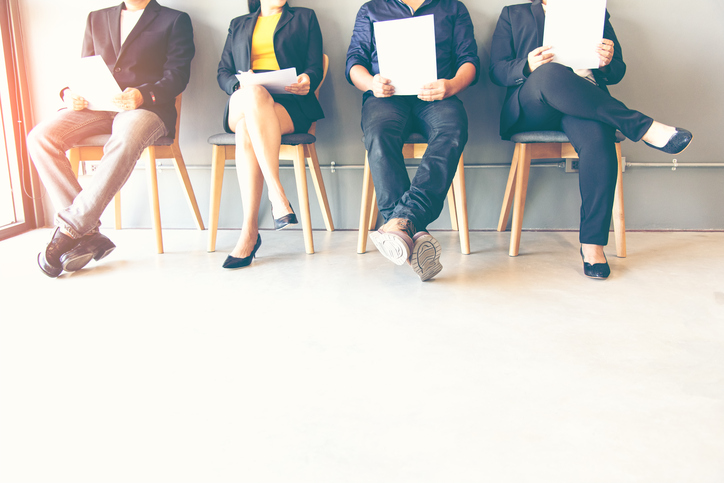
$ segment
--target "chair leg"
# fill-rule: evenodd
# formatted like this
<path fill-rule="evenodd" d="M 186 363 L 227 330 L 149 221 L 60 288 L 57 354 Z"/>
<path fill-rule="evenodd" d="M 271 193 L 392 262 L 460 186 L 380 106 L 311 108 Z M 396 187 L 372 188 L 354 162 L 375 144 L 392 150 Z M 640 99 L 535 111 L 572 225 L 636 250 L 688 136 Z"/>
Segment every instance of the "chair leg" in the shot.
<path fill-rule="evenodd" d="M 163 254 L 163 246 L 161 228 L 160 209 L 156 166 L 155 147 L 149 146 L 142 152 L 142 159 L 144 159 L 147 169 L 149 196 L 149 200 L 151 207 L 151 214 L 156 241 L 157 253 Z"/>
<path fill-rule="evenodd" d="M 77 179 L 79 174 L 80 152 L 80 148 L 74 147 L 68 150 L 68 158 L 70 162 L 71 168 Z"/>
<path fill-rule="evenodd" d="M 214 145 L 212 154 L 211 177 L 211 185 L 209 223 L 209 231 L 207 251 L 211 253 L 215 251 L 217 233 L 222 189 L 225 163 L 225 146 Z"/>
<path fill-rule="evenodd" d="M 121 213 L 121 191 L 119 190 L 114 197 L 114 206 L 115 228 L 117 230 L 122 230 Z"/>
<path fill-rule="evenodd" d="M 302 145 L 295 146 L 294 163 L 294 168 L 297 186 L 300 213 L 304 237 L 306 253 L 313 254 L 314 250 L 310 211 L 306 175 L 304 149 Z"/>
<path fill-rule="evenodd" d="M 466 201 L 466 192 L 464 166 L 464 160 L 462 155 L 461 155 L 456 174 L 453 181 L 455 200 L 455 204 L 457 211 L 457 223 L 459 231 L 461 250 L 463 254 L 470 254 L 469 230 L 468 223 L 468 219 Z"/>
<path fill-rule="evenodd" d="M 519 252 L 520 241 L 528 181 L 531 160 L 528 151 L 528 146 L 521 143 L 518 155 L 515 189 L 513 212 L 513 219 L 511 229 L 511 240 L 509 254 L 512 257 L 517 256 Z"/>
<path fill-rule="evenodd" d="M 204 225 L 193 189 L 190 180 L 184 160 L 180 150 L 176 145 L 172 145 L 172 151 L 174 156 L 173 160 L 181 183 L 184 189 L 188 203 L 199 230 L 204 230 Z"/>
<path fill-rule="evenodd" d="M 369 164 L 367 157 L 367 153 L 365 153 L 365 162 L 363 174 L 362 197 L 361 201 L 357 253 L 362 254 L 366 252 L 366 248 L 368 233 L 370 229 L 371 215 L 370 205 L 374 200 L 374 187 Z"/>
<path fill-rule="evenodd" d="M 615 189 L 615 193 L 613 209 L 613 219 L 617 256 L 621 258 L 626 258 L 625 220 L 624 203 L 622 180 L 623 169 L 622 165 L 621 148 L 620 143 L 616 143 L 616 149 L 618 161 L 618 174 Z"/>
<path fill-rule="evenodd" d="M 320 206 L 327 231 L 334 231 L 334 226 L 327 196 L 326 190 L 320 168 L 317 155 L 315 144 L 304 145 L 305 155 L 308 163 L 311 176 L 314 184 L 317 197 Z"/>
<path fill-rule="evenodd" d="M 508 225 L 513 198 L 515 191 L 517 169 L 521 144 L 516 143 L 510 169 L 509 175 L 506 186 L 503 203 L 499 220 L 497 231 L 501 232 L 506 230 Z"/>
<path fill-rule="evenodd" d="M 458 218 L 457 216 L 456 201 L 455 183 L 453 182 L 451 185 L 447 195 L 448 204 L 450 215 L 451 223 L 451 227 L 453 231 L 459 231 Z"/>

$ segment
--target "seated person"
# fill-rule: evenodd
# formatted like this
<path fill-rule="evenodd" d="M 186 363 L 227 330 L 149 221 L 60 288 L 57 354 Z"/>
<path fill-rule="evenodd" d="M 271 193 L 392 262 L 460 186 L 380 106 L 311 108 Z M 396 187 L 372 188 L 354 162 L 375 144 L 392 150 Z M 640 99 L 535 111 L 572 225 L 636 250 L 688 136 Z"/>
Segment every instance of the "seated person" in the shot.
<path fill-rule="evenodd" d="M 373 0 L 364 4 L 358 12 L 347 56 L 346 73 L 348 81 L 363 92 L 361 124 L 379 209 L 385 222 L 379 230 L 371 234 L 372 241 L 384 256 L 398 265 L 408 262 L 423 282 L 430 279 L 441 271 L 439 242 L 426 231 L 427 226 L 440 216 L 445 198 L 455 174 L 459 160 L 468 138 L 468 119 L 463 103 L 455 96 L 477 80 L 479 63 L 471 19 L 465 6 L 459 0 L 403 0 L 397 1 Z M 415 17 L 434 14 L 438 80 L 422 86 L 417 96 L 395 96 L 394 80 L 380 76 L 373 30 L 373 22 Z M 411 182 L 406 170 L 402 150 L 405 139 L 411 132 L 419 132 L 426 137 L 428 146 L 415 176 Z"/>
<path fill-rule="evenodd" d="M 261 244 L 258 228 L 259 210 L 264 180 L 267 184 L 275 228 L 279 230 L 298 222 L 279 179 L 279 157 L 282 134 L 307 132 L 313 122 L 323 117 L 322 109 L 314 93 L 323 79 L 323 48 L 321 31 L 314 11 L 303 7 L 292 7 L 284 0 L 248 0 L 249 14 L 232 19 L 216 77 L 220 87 L 230 96 L 223 117 L 224 129 L 230 133 L 235 133 L 236 145 L 236 170 L 242 196 L 244 219 L 241 235 L 235 247 L 223 264 L 224 268 L 232 269 L 249 266 Z M 294 67 L 299 75 L 296 83 L 286 87 L 287 94 L 271 94 L 262 86 L 240 84 L 236 76 L 237 72 L 277 70 Z"/>
<path fill-rule="evenodd" d="M 506 140 L 519 131 L 560 130 L 566 134 L 579 155 L 579 180 L 582 199 L 580 229 L 581 252 L 585 276 L 604 280 L 611 273 L 603 250 L 608 241 L 618 164 L 615 146 L 616 129 L 633 141 L 643 140 L 647 145 L 671 154 L 681 153 L 693 138 L 689 131 L 662 124 L 639 112 L 628 108 L 609 94 L 607 85 L 616 84 L 623 78 L 626 69 L 619 44 L 606 12 L 603 39 L 596 49 L 600 60 L 597 70 L 575 70 L 554 62 L 550 46 L 541 46 L 547 0 L 534 0 L 529 4 L 510 5 L 503 9 L 494 32 L 491 50 L 490 76 L 493 82 L 508 89 L 501 115 L 500 135 Z"/>
<path fill-rule="evenodd" d="M 190 64 L 195 52 L 191 22 L 188 14 L 161 6 L 154 0 L 127 0 L 118 6 L 89 13 L 82 50 L 82 57 L 101 55 L 123 92 L 113 100 L 121 112 L 88 110 L 88 101 L 68 88 L 62 90 L 61 95 L 67 107 L 36 126 L 28 136 L 27 142 L 29 154 L 57 210 L 55 232 L 45 250 L 38 255 L 38 263 L 43 272 L 50 277 L 58 277 L 64 270 L 70 272 L 80 270 L 92 259 L 99 260 L 111 252 L 116 246 L 99 231 L 101 215 L 110 201 L 126 182 L 145 148 L 164 136 L 174 137 L 176 118 L 175 98 L 187 87 L 190 76 Z M 91 135 L 111 134 L 102 159 L 87 187 L 82 190 L 64 152 Z"/>

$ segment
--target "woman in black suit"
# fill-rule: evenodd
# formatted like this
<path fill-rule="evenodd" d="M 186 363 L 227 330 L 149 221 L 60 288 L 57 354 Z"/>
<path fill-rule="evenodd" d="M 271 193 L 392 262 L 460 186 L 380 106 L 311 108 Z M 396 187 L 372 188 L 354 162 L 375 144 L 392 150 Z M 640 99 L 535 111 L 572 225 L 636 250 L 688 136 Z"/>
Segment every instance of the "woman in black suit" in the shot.
<path fill-rule="evenodd" d="M 266 181 L 276 230 L 298 222 L 279 179 L 279 154 L 282 135 L 297 132 L 307 132 L 313 122 L 323 117 L 322 109 L 314 93 L 323 78 L 323 52 L 321 31 L 315 14 L 311 9 L 289 6 L 286 0 L 248 0 L 250 14 L 232 19 L 216 77 L 220 86 L 230 96 L 223 118 L 225 131 L 236 134 L 236 163 L 244 210 L 244 221 L 241 235 L 234 249 L 223 264 L 223 268 L 240 268 L 250 264 L 261 243 L 261 238 L 258 232 L 258 217 L 264 180 Z M 288 94 L 270 94 L 264 87 L 253 85 L 241 85 L 235 74 L 240 72 L 276 70 L 295 67 L 298 73 L 297 82 L 285 88 Z"/>
<path fill-rule="evenodd" d="M 586 276 L 606 279 L 610 273 L 603 249 L 608 239 L 617 173 L 617 158 L 615 148 L 615 133 L 618 129 L 628 138 L 634 141 L 642 140 L 650 146 L 668 153 L 677 154 L 687 147 L 692 137 L 689 131 L 662 124 L 639 112 L 628 108 L 609 94 L 607 85 L 616 84 L 623 78 L 626 68 L 617 38 L 606 14 L 603 39 L 597 48 L 599 68 L 591 70 L 577 70 L 552 62 L 551 46 L 542 46 L 546 0 L 534 0 L 529 4 L 510 5 L 504 8 L 498 21 L 492 41 L 490 75 L 493 82 L 508 88 L 501 116 L 501 135 L 505 140 L 518 132 L 538 130 L 563 130 L 579 154 L 579 180 L 582 199 L 580 232 L 581 252 Z"/>

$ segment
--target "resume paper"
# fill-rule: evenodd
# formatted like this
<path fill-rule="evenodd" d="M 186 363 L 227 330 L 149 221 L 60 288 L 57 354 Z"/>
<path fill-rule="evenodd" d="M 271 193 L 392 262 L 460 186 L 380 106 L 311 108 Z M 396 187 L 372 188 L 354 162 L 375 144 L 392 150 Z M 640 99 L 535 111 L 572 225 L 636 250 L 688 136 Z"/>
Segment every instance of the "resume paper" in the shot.
<path fill-rule="evenodd" d="M 78 62 L 75 69 L 72 72 L 69 87 L 75 94 L 79 95 L 88 101 L 88 109 L 98 111 L 109 111 L 120 112 L 122 109 L 113 104 L 113 98 L 122 92 L 118 84 L 100 55 L 81 58 Z"/>
<path fill-rule="evenodd" d="M 296 83 L 298 78 L 296 68 L 292 68 L 256 73 L 251 71 L 245 72 L 240 72 L 236 76 L 241 85 L 260 85 L 266 88 L 269 93 L 276 94 L 291 94 L 284 89 L 286 87 Z"/>
<path fill-rule="evenodd" d="M 552 46 L 550 52 L 554 54 L 553 61 L 575 69 L 595 69 L 599 67 L 600 58 L 595 50 L 600 43 L 603 37 L 606 7 L 606 0 L 548 0 L 545 21 L 543 45 Z"/>
<path fill-rule="evenodd" d="M 422 86 L 426 84 L 437 80 L 437 72 L 434 15 L 429 15 L 404 19 L 374 22 L 374 30 L 380 75 L 390 80 L 395 89 L 395 95 L 418 95 Z"/>

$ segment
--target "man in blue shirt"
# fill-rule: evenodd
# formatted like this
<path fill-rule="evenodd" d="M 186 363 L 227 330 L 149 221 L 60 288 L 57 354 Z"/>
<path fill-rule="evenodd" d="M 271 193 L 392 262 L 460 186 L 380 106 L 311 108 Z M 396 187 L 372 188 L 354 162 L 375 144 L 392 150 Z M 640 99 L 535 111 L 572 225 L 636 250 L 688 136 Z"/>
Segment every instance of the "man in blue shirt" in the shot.
<path fill-rule="evenodd" d="M 465 6 L 459 0 L 370 0 L 359 9 L 347 55 L 346 72 L 348 81 L 364 92 L 361 120 L 365 146 L 376 191 L 379 210 L 386 223 L 371 235 L 372 242 L 384 256 L 400 266 L 408 261 L 423 281 L 431 279 L 443 268 L 440 262 L 440 243 L 426 231 L 427 225 L 438 218 L 468 137 L 468 123 L 466 111 L 456 95 L 477 80 L 480 64 L 471 19 Z M 374 33 L 374 22 L 415 17 L 434 14 L 438 80 L 422 86 L 417 96 L 395 96 L 394 79 L 380 76 Z M 428 146 L 412 183 L 406 171 L 402 150 L 405 139 L 412 132 L 423 134 L 427 140 Z"/>

